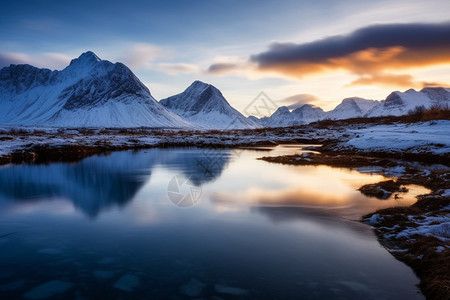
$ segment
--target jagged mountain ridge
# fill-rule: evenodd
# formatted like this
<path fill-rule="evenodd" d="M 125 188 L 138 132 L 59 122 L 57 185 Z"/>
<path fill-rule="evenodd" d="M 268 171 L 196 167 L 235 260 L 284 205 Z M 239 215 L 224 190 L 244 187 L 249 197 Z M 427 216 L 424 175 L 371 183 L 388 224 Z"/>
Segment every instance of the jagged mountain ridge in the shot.
<path fill-rule="evenodd" d="M 279 107 L 270 117 L 266 117 L 261 119 L 261 124 L 265 127 L 277 127 L 294 126 L 298 125 L 305 124 L 319 120 L 323 118 L 325 113 L 321 108 L 309 104 L 305 104 L 295 109 L 291 112 L 286 106 Z"/>
<path fill-rule="evenodd" d="M 0 70 L 0 123 L 16 125 L 34 125 L 78 127 L 193 127 L 190 123 L 184 120 L 161 105 L 154 99 L 148 89 L 133 73 L 128 67 L 121 63 L 113 63 L 99 58 L 92 52 L 88 51 L 76 59 L 72 60 L 69 66 L 60 71 L 53 71 L 46 69 L 41 69 L 28 65 L 11 65 Z"/>
<path fill-rule="evenodd" d="M 182 93 L 160 100 L 160 103 L 170 110 L 174 112 L 188 121 L 205 128 L 217 128 L 221 129 L 244 128 L 254 128 L 259 126 L 254 120 L 245 117 L 238 111 L 232 107 L 217 88 L 209 84 L 199 81 L 195 81 Z"/>
<path fill-rule="evenodd" d="M 428 87 L 418 91 L 412 89 L 402 92 L 396 91 L 391 93 L 386 99 L 381 101 L 364 99 L 358 97 L 346 98 L 338 105 L 333 110 L 325 112 L 318 107 L 307 104 L 291 112 L 286 106 L 281 106 L 269 117 L 264 117 L 259 120 L 260 124 L 265 127 L 280 127 L 300 125 L 326 119 L 344 119 L 360 117 L 365 117 L 386 116 L 391 115 L 398 116 L 407 114 L 419 106 L 430 108 L 434 106 L 441 107 L 449 107 L 450 103 L 450 89 L 439 87 Z"/>
<path fill-rule="evenodd" d="M 357 97 L 353 97 L 351 98 L 347 98 L 343 100 L 340 104 L 330 111 L 325 113 L 325 118 L 332 119 L 342 119 L 358 117 L 362 117 L 371 109 L 379 104 L 381 102 L 374 100 L 369 100 Z"/>
<path fill-rule="evenodd" d="M 450 89 L 439 87 L 428 87 L 418 91 L 412 89 L 402 92 L 397 91 L 393 92 L 383 101 L 378 105 L 371 109 L 365 116 L 369 117 L 391 115 L 397 116 L 402 115 L 406 115 L 417 107 L 422 106 L 426 108 L 430 108 L 434 106 L 443 107 L 448 107 L 450 103 Z"/>

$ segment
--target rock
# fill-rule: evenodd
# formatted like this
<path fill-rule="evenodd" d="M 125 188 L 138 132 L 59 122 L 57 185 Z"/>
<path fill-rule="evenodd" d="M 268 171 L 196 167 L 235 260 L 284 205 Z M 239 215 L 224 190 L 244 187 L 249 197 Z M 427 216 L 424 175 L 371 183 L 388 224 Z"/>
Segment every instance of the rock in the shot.
<path fill-rule="evenodd" d="M 135 276 L 130 274 L 125 274 L 127 275 L 123 275 L 114 285 L 114 287 L 121 290 L 126 292 L 130 292 L 132 291 L 140 285 L 140 280 L 139 278 Z"/>
<path fill-rule="evenodd" d="M 192 279 L 187 283 L 185 284 L 180 287 L 180 292 L 185 295 L 191 297 L 199 297 L 202 293 L 206 286 L 207 285 L 202 282 L 196 279 Z"/>
<path fill-rule="evenodd" d="M 73 286 L 73 283 L 59 280 L 53 280 L 48 282 L 47 282 L 36 287 L 32 289 L 23 295 L 24 298 L 31 299 L 43 299 L 55 296 L 57 294 L 63 293 L 65 292 Z"/>

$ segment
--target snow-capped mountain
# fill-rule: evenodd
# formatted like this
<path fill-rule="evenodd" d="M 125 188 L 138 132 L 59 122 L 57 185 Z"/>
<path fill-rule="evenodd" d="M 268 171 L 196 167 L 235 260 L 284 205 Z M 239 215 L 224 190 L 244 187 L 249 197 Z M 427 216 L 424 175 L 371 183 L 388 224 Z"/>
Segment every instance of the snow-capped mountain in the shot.
<path fill-rule="evenodd" d="M 304 105 L 296 109 L 291 112 L 286 106 L 282 106 L 277 109 L 270 117 L 263 117 L 260 121 L 264 127 L 279 127 L 294 126 L 314 122 L 323 119 L 326 113 L 319 107 L 314 106 L 309 104 L 304 104 Z"/>
<path fill-rule="evenodd" d="M 293 116 L 294 114 L 294 119 L 301 124 L 309 123 L 317 121 L 322 119 L 325 117 L 325 113 L 322 108 L 310 104 L 306 104 L 292 111 Z"/>
<path fill-rule="evenodd" d="M 146 86 L 122 63 L 113 63 L 101 59 L 92 52 L 86 52 L 76 59 L 72 60 L 69 66 L 61 71 L 53 71 L 46 69 L 41 69 L 28 65 L 11 65 L 0 70 L 0 124 L 35 125 L 77 127 L 184 127 L 193 126 L 161 105 L 154 99 Z"/>
<path fill-rule="evenodd" d="M 269 117 L 264 117 L 260 119 L 260 123 L 265 127 L 280 127 L 291 126 L 292 122 L 292 118 L 290 110 L 285 106 L 281 106 Z"/>
<path fill-rule="evenodd" d="M 418 106 L 422 106 L 426 108 L 437 107 L 450 107 L 450 89 L 441 87 L 424 88 L 420 91 L 416 91 L 412 89 L 402 92 L 396 91 L 390 94 L 386 99 L 381 101 L 373 100 L 369 100 L 357 97 L 346 98 L 337 106 L 333 110 L 325 112 L 320 108 L 309 104 L 306 104 L 292 111 L 285 106 L 280 107 L 269 117 L 260 118 L 259 123 L 264 127 L 281 127 L 301 125 L 325 119 L 344 119 L 360 117 L 366 117 L 385 116 L 392 115 L 396 116 L 405 115 L 412 111 Z"/>
<path fill-rule="evenodd" d="M 194 81 L 184 92 L 159 101 L 162 105 L 192 123 L 205 128 L 229 129 L 234 128 L 252 128 L 259 127 L 257 123 L 251 119 L 245 117 L 238 111 L 232 107 L 230 105 L 219 90 L 213 86 L 200 81 Z"/>
<path fill-rule="evenodd" d="M 330 111 L 326 112 L 326 119 L 345 119 L 358 117 L 362 117 L 371 109 L 378 105 L 381 102 L 374 100 L 369 100 L 361 98 L 356 97 L 348 98 L 343 100 L 340 104 Z"/>
<path fill-rule="evenodd" d="M 427 108 L 434 106 L 450 106 L 450 90 L 442 87 L 438 87 L 434 88 L 425 88 L 420 91 L 410 89 L 405 92 L 394 91 L 385 100 L 370 110 L 365 115 L 369 117 L 378 116 L 395 115 L 393 116 L 405 115 L 419 106 Z"/>

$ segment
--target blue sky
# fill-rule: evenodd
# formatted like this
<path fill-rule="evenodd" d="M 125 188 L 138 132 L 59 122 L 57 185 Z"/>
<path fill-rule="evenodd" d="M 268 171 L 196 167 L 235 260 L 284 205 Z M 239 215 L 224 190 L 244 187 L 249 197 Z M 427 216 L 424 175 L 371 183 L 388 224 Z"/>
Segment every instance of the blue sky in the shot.
<path fill-rule="evenodd" d="M 380 24 L 436 23 L 446 25 L 449 21 L 450 2 L 446 0 L 426 1 L 405 0 L 377 1 L 267 1 L 240 1 L 230 0 L 188 1 L 22 1 L 2 1 L 0 15 L 0 68 L 13 63 L 24 63 L 61 70 L 73 58 L 88 50 L 93 50 L 100 58 L 126 63 L 150 89 L 153 95 L 159 99 L 182 91 L 194 80 L 199 79 L 213 84 L 221 90 L 233 106 L 241 110 L 262 90 L 275 100 L 291 99 L 310 102 L 331 110 L 342 98 L 357 95 L 364 97 L 379 99 L 386 97 L 389 91 L 407 89 L 408 84 L 420 89 L 419 83 L 434 82 L 449 84 L 449 62 L 444 56 L 439 63 L 428 61 L 419 66 L 403 63 L 400 70 L 384 70 L 375 74 L 368 72 L 357 74 L 353 68 L 330 68 L 328 64 L 321 72 L 308 72 L 304 76 L 299 72 L 304 69 L 301 63 L 264 68 L 249 59 L 261 53 L 269 53 L 274 42 L 284 45 L 294 44 L 301 48 L 305 44 L 339 35 L 351 35 L 355 30 Z M 223 72 L 207 72 L 208 68 L 216 63 L 234 66 Z M 373 80 L 382 76 L 412 79 L 407 81 Z M 344 66 L 348 63 L 348 57 L 338 57 Z M 398 55 L 395 51 L 397 45 L 390 45 L 389 52 Z M 365 83 L 352 86 L 354 82 Z"/>

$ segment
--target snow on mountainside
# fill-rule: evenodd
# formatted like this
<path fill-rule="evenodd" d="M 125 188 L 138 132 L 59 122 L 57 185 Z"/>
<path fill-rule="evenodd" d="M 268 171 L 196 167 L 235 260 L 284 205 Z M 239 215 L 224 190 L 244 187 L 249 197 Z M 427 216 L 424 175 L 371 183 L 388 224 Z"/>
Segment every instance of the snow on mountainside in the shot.
<path fill-rule="evenodd" d="M 294 126 L 314 122 L 323 119 L 325 115 L 324 111 L 320 108 L 309 104 L 304 104 L 304 105 L 296 109 L 291 112 L 285 105 L 279 108 L 269 117 L 265 117 L 260 120 L 261 124 L 265 127 L 277 127 Z"/>
<path fill-rule="evenodd" d="M 53 71 L 46 69 L 41 69 L 28 65 L 11 65 L 0 70 L 0 123 L 14 125 L 35 125 L 77 127 L 183 127 L 193 126 L 161 105 L 153 98 L 147 87 L 133 74 L 131 70 L 121 63 L 113 63 L 99 58 L 92 52 L 85 52 L 78 58 L 71 61 L 70 65 L 61 71 Z"/>
<path fill-rule="evenodd" d="M 437 87 L 438 88 L 425 88 L 420 91 L 410 89 L 405 92 L 396 91 L 392 93 L 381 103 L 369 111 L 366 116 L 370 117 L 377 116 L 395 115 L 396 116 L 409 114 L 407 113 L 419 106 L 424 106 L 425 108 L 429 108 L 433 106 L 448 107 L 450 103 L 450 93 L 449 89 Z"/>
<path fill-rule="evenodd" d="M 286 106 L 281 106 L 269 117 L 260 118 L 259 123 L 265 127 L 281 127 L 301 125 L 325 119 L 345 119 L 361 117 L 370 117 L 394 115 L 395 116 L 406 115 L 417 107 L 422 106 L 426 108 L 430 108 L 435 106 L 445 108 L 450 107 L 450 89 L 439 87 L 425 88 L 420 91 L 416 91 L 412 89 L 402 92 L 397 91 L 390 94 L 386 99 L 381 101 L 364 99 L 356 97 L 346 98 L 337 106 L 332 111 L 324 112 L 321 108 L 306 104 L 301 107 L 296 109 L 291 112 Z"/>
<path fill-rule="evenodd" d="M 369 100 L 361 98 L 355 97 L 350 98 L 346 98 L 337 106 L 332 111 L 326 112 L 326 119 L 345 119 L 350 118 L 361 117 L 365 115 L 368 111 L 379 104 L 381 102 L 374 100 Z"/>
<path fill-rule="evenodd" d="M 295 117 L 294 116 L 295 120 L 299 122 L 299 124 L 304 124 L 309 123 L 323 119 L 325 115 L 324 111 L 319 107 L 308 104 L 306 104 L 292 111 L 292 113 Z"/>
<path fill-rule="evenodd" d="M 229 129 L 234 128 L 253 128 L 260 126 L 250 118 L 244 116 L 230 105 L 219 90 L 213 86 L 199 81 L 194 81 L 184 92 L 159 101 L 162 105 L 179 115 L 191 123 L 207 128 Z"/>

